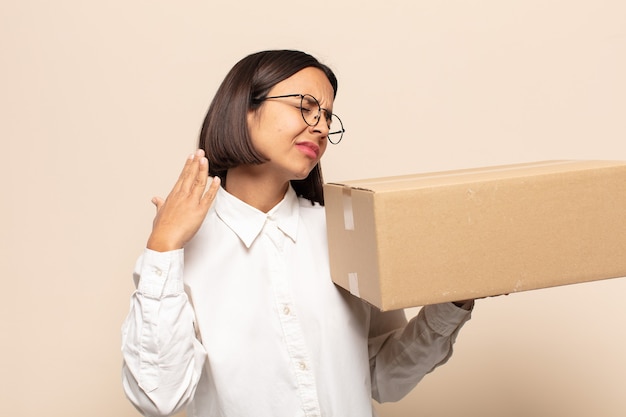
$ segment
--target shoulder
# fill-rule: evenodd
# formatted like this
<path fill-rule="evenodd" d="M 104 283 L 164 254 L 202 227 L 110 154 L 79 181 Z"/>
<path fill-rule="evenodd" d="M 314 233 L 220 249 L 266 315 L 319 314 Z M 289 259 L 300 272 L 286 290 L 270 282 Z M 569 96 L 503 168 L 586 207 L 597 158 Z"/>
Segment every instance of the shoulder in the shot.
<path fill-rule="evenodd" d="M 299 214 L 301 227 L 309 231 L 312 235 L 317 236 L 325 242 L 326 240 L 326 224 L 325 207 L 317 203 L 313 203 L 309 200 L 304 198 L 299 198 Z"/>
<path fill-rule="evenodd" d="M 323 223 L 325 226 L 325 207 L 317 203 L 313 203 L 309 200 L 302 197 L 298 197 L 299 205 L 300 215 L 305 219 L 312 221 L 317 221 Z"/>

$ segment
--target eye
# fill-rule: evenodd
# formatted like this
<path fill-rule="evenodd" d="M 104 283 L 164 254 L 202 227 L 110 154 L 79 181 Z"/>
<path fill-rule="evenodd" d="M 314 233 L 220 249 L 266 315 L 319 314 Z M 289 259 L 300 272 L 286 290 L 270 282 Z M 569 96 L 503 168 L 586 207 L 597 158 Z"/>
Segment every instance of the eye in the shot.
<path fill-rule="evenodd" d="M 318 111 L 319 107 L 319 104 L 317 100 L 312 96 L 308 95 L 303 95 L 301 101 L 301 108 L 309 112 Z"/>
<path fill-rule="evenodd" d="M 302 112 L 308 114 L 314 111 L 312 107 L 302 105 L 300 108 Z"/>

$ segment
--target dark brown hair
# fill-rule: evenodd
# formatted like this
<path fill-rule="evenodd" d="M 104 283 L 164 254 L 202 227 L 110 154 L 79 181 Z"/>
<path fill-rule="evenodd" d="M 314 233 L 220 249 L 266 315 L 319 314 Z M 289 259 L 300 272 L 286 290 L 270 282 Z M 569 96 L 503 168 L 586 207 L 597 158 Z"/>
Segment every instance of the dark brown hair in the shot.
<path fill-rule="evenodd" d="M 318 68 L 326 74 L 336 96 L 337 88 L 337 79 L 331 69 L 310 55 L 300 51 L 290 50 L 273 50 L 254 53 L 242 59 L 228 73 L 215 95 L 204 120 L 199 139 L 199 147 L 204 150 L 209 161 L 209 175 L 219 176 L 224 184 L 226 183 L 226 173 L 228 169 L 245 164 L 262 164 L 267 160 L 253 148 L 247 125 L 248 111 L 257 109 L 272 87 L 303 69 L 310 67 Z M 290 181 L 297 195 L 324 205 L 321 167 L 318 163 L 305 179 Z"/>

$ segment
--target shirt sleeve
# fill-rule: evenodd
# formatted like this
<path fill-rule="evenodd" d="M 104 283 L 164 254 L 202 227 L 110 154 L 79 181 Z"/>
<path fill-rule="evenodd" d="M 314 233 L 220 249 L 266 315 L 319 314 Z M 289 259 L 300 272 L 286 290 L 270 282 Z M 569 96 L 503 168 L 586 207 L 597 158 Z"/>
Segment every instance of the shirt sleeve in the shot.
<path fill-rule="evenodd" d="M 160 253 L 146 249 L 137 262 L 133 275 L 137 289 L 131 297 L 130 310 L 122 326 L 122 349 L 123 361 L 122 376 L 124 391 L 131 402 L 146 416 L 162 416 L 174 414 L 184 406 L 193 396 L 201 374 L 206 357 L 206 352 L 198 340 L 194 329 L 195 317 L 183 285 L 183 250 Z"/>
<path fill-rule="evenodd" d="M 372 307 L 370 327 L 369 352 L 372 381 L 372 397 L 379 402 L 398 401 L 411 391 L 425 375 L 446 362 L 452 354 L 455 340 L 460 329 L 471 318 L 471 312 L 458 307 L 451 303 L 424 306 L 415 317 L 407 323 L 403 310 L 382 312 Z"/>

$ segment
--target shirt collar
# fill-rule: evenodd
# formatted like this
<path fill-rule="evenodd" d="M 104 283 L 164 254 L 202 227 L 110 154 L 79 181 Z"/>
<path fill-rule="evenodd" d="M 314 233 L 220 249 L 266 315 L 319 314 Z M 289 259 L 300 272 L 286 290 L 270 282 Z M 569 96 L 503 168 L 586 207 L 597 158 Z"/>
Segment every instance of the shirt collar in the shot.
<path fill-rule="evenodd" d="M 295 242 L 297 235 L 299 212 L 299 203 L 297 195 L 290 185 L 283 199 L 267 213 L 265 213 L 251 206 L 229 193 L 222 187 L 219 188 L 217 196 L 214 202 L 215 210 L 220 219 L 240 238 L 248 249 L 260 233 L 268 220 L 272 220 L 282 232 Z"/>

